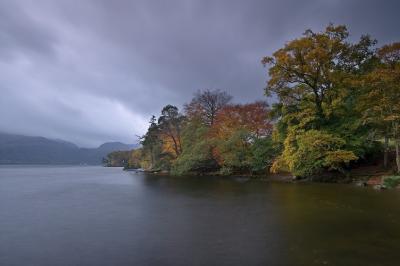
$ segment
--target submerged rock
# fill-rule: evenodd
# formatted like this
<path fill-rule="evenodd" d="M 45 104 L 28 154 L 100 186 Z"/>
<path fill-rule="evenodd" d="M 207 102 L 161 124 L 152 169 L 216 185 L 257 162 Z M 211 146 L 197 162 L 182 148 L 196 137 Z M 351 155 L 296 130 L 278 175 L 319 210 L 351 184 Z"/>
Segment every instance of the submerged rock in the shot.
<path fill-rule="evenodd" d="M 377 190 L 381 190 L 386 189 L 386 186 L 382 184 L 376 184 L 378 185 L 374 185 L 373 188 Z"/>

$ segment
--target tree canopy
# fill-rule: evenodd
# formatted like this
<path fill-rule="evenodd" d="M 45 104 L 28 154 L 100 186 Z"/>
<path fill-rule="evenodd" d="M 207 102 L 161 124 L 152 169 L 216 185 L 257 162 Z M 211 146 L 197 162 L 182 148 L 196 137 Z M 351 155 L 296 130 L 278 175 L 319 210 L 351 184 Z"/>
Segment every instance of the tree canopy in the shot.
<path fill-rule="evenodd" d="M 180 175 L 190 173 L 248 174 L 287 171 L 298 177 L 306 177 L 320 174 L 324 172 L 334 172 L 346 176 L 355 164 L 368 160 L 372 154 L 385 154 L 384 167 L 388 166 L 389 143 L 394 143 L 398 173 L 400 169 L 400 43 L 395 43 L 376 48 L 377 41 L 364 34 L 357 42 L 351 42 L 349 38 L 350 34 L 346 26 L 329 24 L 322 32 L 306 30 L 302 36 L 287 43 L 271 55 L 263 58 L 262 63 L 268 70 L 268 79 L 264 94 L 270 97 L 271 105 L 264 101 L 257 101 L 245 104 L 231 103 L 232 97 L 225 91 L 208 89 L 197 92 L 189 103 L 185 104 L 182 114 L 176 106 L 166 105 L 161 111 L 160 116 L 151 118 L 148 130 L 141 140 L 142 148 L 131 161 L 147 169 L 164 170 Z"/>

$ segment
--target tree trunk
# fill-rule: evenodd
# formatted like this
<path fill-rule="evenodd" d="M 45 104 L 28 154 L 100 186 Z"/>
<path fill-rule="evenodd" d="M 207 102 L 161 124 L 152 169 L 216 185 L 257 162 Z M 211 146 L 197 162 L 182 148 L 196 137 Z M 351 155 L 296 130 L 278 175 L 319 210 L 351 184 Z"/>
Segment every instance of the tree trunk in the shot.
<path fill-rule="evenodd" d="M 316 97 L 316 113 L 318 117 L 322 120 L 324 119 L 324 115 L 322 106 L 322 102 Z"/>
<path fill-rule="evenodd" d="M 322 101 L 319 97 L 317 93 L 315 96 L 315 101 L 316 113 L 318 120 L 317 128 L 315 129 L 320 129 L 321 125 L 325 122 L 325 117 L 324 112 L 322 106 Z"/>
<path fill-rule="evenodd" d="M 172 141 L 173 139 L 175 154 L 176 152 L 176 157 L 178 157 L 180 153 L 179 150 L 177 142 L 174 136 L 172 135 L 171 134 Z"/>
<path fill-rule="evenodd" d="M 389 145 L 389 139 L 387 135 L 385 135 L 384 150 L 384 162 L 383 164 L 385 169 L 387 169 L 388 165 L 388 161 Z"/>

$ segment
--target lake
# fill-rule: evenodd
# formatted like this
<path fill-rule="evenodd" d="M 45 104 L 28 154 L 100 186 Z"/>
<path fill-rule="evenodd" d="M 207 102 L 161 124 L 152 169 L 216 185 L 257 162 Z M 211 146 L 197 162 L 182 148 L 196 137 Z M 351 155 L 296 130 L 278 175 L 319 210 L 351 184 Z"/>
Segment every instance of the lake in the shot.
<path fill-rule="evenodd" d="M 400 265 L 400 190 L 381 191 L 349 185 L 327 184 L 290 184 L 234 178 L 196 177 L 178 178 L 147 175 L 143 173 L 125 172 L 120 168 L 61 166 L 0 166 L 0 265 L 204 265 Z"/>

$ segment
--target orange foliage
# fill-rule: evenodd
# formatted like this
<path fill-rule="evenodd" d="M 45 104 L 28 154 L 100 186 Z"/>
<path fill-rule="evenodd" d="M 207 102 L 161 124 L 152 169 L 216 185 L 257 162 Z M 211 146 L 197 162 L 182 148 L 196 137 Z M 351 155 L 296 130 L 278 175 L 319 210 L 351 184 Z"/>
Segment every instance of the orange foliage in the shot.
<path fill-rule="evenodd" d="M 247 132 L 251 137 L 258 138 L 268 136 L 272 134 L 273 126 L 268 116 L 269 109 L 267 103 L 262 101 L 258 101 L 250 104 L 246 104 L 226 105 L 217 115 L 215 121 L 210 131 L 210 137 L 217 140 L 227 141 L 229 139 L 236 133 L 242 130 Z M 212 152 L 215 159 L 221 166 L 224 162 L 224 160 L 220 150 L 216 146 Z M 234 145 L 245 146 L 249 145 L 249 142 L 243 141 Z"/>
<path fill-rule="evenodd" d="M 175 157 L 179 156 L 178 155 L 176 152 L 176 149 L 175 144 L 173 140 L 170 136 L 162 134 L 161 133 L 160 137 L 162 141 L 162 152 L 166 154 L 169 154 Z M 177 144 L 180 145 L 180 142 Z"/>
<path fill-rule="evenodd" d="M 248 104 L 226 105 L 217 115 L 216 120 L 210 133 L 215 137 L 222 139 L 227 139 L 235 132 L 239 130 L 245 130 L 253 136 L 257 138 L 270 135 L 272 132 L 273 126 L 270 119 L 267 117 L 269 111 L 267 102 L 258 101 L 253 103 Z"/>

